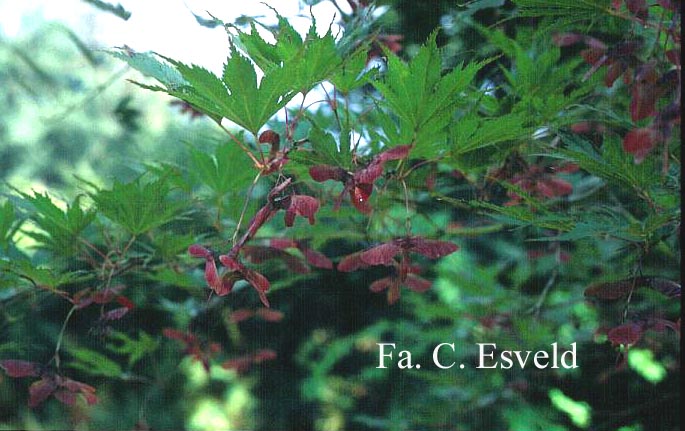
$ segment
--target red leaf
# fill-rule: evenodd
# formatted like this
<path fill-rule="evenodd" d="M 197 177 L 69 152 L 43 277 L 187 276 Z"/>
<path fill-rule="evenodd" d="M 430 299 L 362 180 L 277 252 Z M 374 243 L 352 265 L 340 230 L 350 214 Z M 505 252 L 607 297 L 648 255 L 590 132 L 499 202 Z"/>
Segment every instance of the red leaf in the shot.
<path fill-rule="evenodd" d="M 375 160 L 381 163 L 384 163 L 391 160 L 398 160 L 403 159 L 407 157 L 412 147 L 411 145 L 400 145 L 388 150 L 381 153 L 376 156 Z"/>
<path fill-rule="evenodd" d="M 373 282 L 369 287 L 370 290 L 375 293 L 382 292 L 390 287 L 394 284 L 398 284 L 398 280 L 394 277 L 384 277 Z"/>
<path fill-rule="evenodd" d="M 639 341 L 644 331 L 642 325 L 635 323 L 627 323 L 610 329 L 607 333 L 608 338 L 614 346 L 621 345 L 634 345 Z"/>
<path fill-rule="evenodd" d="M 622 298 L 628 295 L 632 288 L 633 284 L 632 280 L 627 279 L 625 280 L 598 283 L 590 286 L 584 292 L 584 296 L 594 297 L 605 300 L 614 300 Z"/>
<path fill-rule="evenodd" d="M 256 311 L 256 315 L 263 320 L 270 322 L 279 322 L 284 318 L 284 313 L 276 310 L 272 310 L 267 308 L 261 308 Z"/>
<path fill-rule="evenodd" d="M 192 334 L 183 332 L 172 328 L 164 328 L 162 332 L 164 336 L 168 338 L 173 339 L 187 343 L 196 342 L 196 336 Z"/>
<path fill-rule="evenodd" d="M 280 142 L 280 136 L 275 132 L 271 130 L 266 130 L 259 135 L 258 139 L 259 143 L 265 143 L 271 145 L 277 152 Z"/>
<path fill-rule="evenodd" d="M 118 296 L 116 299 L 117 302 L 123 306 L 130 310 L 134 308 L 135 308 L 135 304 L 129 299 L 126 297 L 122 296 Z"/>
<path fill-rule="evenodd" d="M 663 7 L 664 8 L 675 12 L 679 5 L 680 1 L 678 0 L 657 0 L 657 3 Z"/>
<path fill-rule="evenodd" d="M 315 250 L 307 248 L 301 249 L 301 250 L 304 255 L 307 262 L 311 265 L 318 268 L 327 269 L 333 269 L 333 264 L 331 260 L 321 253 Z"/>
<path fill-rule="evenodd" d="M 202 246 L 197 244 L 192 244 L 194 245 L 189 246 L 188 250 L 189 254 L 193 257 L 202 258 L 208 259 L 212 257 L 212 252 L 208 249 Z"/>
<path fill-rule="evenodd" d="M 560 47 L 563 47 L 575 44 L 583 39 L 583 36 L 577 33 L 561 33 L 553 35 L 552 40 L 554 44 Z"/>
<path fill-rule="evenodd" d="M 254 359 L 250 356 L 246 355 L 239 357 L 235 358 L 222 362 L 221 366 L 226 369 L 231 369 L 235 370 L 238 374 L 242 374 L 248 371 Z"/>
<path fill-rule="evenodd" d="M 271 238 L 269 242 L 270 246 L 277 249 L 282 250 L 289 248 L 298 248 L 298 243 L 293 240 L 285 238 Z"/>
<path fill-rule="evenodd" d="M 456 244 L 446 241 L 432 240 L 428 240 L 421 237 L 410 237 L 408 245 L 407 250 L 417 253 L 432 259 L 436 259 L 450 254 L 456 252 L 459 248 Z"/>
<path fill-rule="evenodd" d="M 28 403 L 29 407 L 33 408 L 38 406 L 46 399 L 57 389 L 58 385 L 53 378 L 44 377 L 44 378 L 35 382 L 30 385 L 29 390 L 29 399 Z"/>
<path fill-rule="evenodd" d="M 237 323 L 241 322 L 250 318 L 255 314 L 252 310 L 244 309 L 237 309 L 239 310 L 234 310 L 230 315 L 230 321 L 233 323 Z"/>
<path fill-rule="evenodd" d="M 209 287 L 213 290 L 219 295 L 223 294 L 223 284 L 224 286 L 223 280 L 219 277 L 215 261 L 212 259 L 207 259 L 205 266 L 205 279 Z"/>
<path fill-rule="evenodd" d="M 129 309 L 130 308 L 124 307 L 120 307 L 107 312 L 102 316 L 102 320 L 106 321 L 113 320 L 118 320 L 128 313 Z"/>
<path fill-rule="evenodd" d="M 395 262 L 394 257 L 403 249 L 394 240 L 393 242 L 385 243 L 369 249 L 361 253 L 360 257 L 363 262 L 369 265 L 384 265 L 389 266 L 394 265 Z"/>
<path fill-rule="evenodd" d="M 651 128 L 641 128 L 632 130 L 624 137 L 623 144 L 623 149 L 634 156 L 635 163 L 641 163 L 649 153 L 654 148 L 656 139 L 656 132 Z"/>
<path fill-rule="evenodd" d="M 637 282 L 641 285 L 644 285 L 652 289 L 657 291 L 670 298 L 679 298 L 681 295 L 681 284 L 677 282 L 670 280 L 662 278 L 652 277 L 639 277 Z"/>
<path fill-rule="evenodd" d="M 372 209 L 368 203 L 368 200 L 373 190 L 373 184 L 358 184 L 351 188 L 349 191 L 352 204 L 361 212 L 365 214 L 371 213 Z"/>
<path fill-rule="evenodd" d="M 608 88 L 612 87 L 614 83 L 625 71 L 625 66 L 620 62 L 615 62 L 608 66 L 606 75 L 605 76 L 605 84 Z"/>
<path fill-rule="evenodd" d="M 373 184 L 383 173 L 383 163 L 373 160 L 367 167 L 355 172 L 353 177 L 356 185 L 369 184 Z"/>
<path fill-rule="evenodd" d="M 239 262 L 233 258 L 227 255 L 220 255 L 219 259 L 223 265 L 231 271 L 241 271 L 246 267 Z"/>
<path fill-rule="evenodd" d="M 3 368 L 8 376 L 17 378 L 22 377 L 26 377 L 30 376 L 34 377 L 38 377 L 40 373 L 40 365 L 36 363 L 20 360 L 14 360 L 10 359 L 0 361 L 0 368 Z"/>
<path fill-rule="evenodd" d="M 557 178 L 552 177 L 548 177 L 543 180 L 538 181 L 535 186 L 536 191 L 543 196 L 549 198 L 553 198 L 561 196 L 565 196 L 571 194 L 573 190 L 572 185 L 568 182 L 564 180 Z"/>
<path fill-rule="evenodd" d="M 77 398 L 76 394 L 67 390 L 59 390 L 54 393 L 55 398 L 59 400 L 61 402 L 67 405 L 71 406 L 75 404 Z"/>
<path fill-rule="evenodd" d="M 286 226 L 290 227 L 293 225 L 295 216 L 297 215 L 308 218 L 310 225 L 315 223 L 315 214 L 319 208 L 319 201 L 314 197 L 303 195 L 292 195 L 291 200 L 290 207 L 286 210 L 285 221 Z"/>
<path fill-rule="evenodd" d="M 647 18 L 648 13 L 646 1 L 644 0 L 625 0 L 628 9 L 631 13 L 640 18 Z"/>
<path fill-rule="evenodd" d="M 361 252 L 357 252 L 344 257 L 337 265 L 337 270 L 343 272 L 350 272 L 355 271 L 361 268 L 365 268 L 369 266 L 368 264 L 361 259 Z"/>
<path fill-rule="evenodd" d="M 432 282 L 422 278 L 415 275 L 409 274 L 406 279 L 404 283 L 408 288 L 414 291 L 419 292 L 423 292 L 431 288 Z"/>
<path fill-rule="evenodd" d="M 656 93 L 656 85 L 649 83 L 637 83 L 632 88 L 632 95 L 630 107 L 631 119 L 635 122 L 656 115 L 656 104 L 658 97 Z"/>
<path fill-rule="evenodd" d="M 269 290 L 270 286 L 268 279 L 261 274 L 255 271 L 250 269 L 246 269 L 244 274 L 245 280 L 249 282 L 253 287 L 259 291 L 265 292 Z"/>
<path fill-rule="evenodd" d="M 339 167 L 327 165 L 317 165 L 309 168 L 309 174 L 313 180 L 319 182 L 323 182 L 328 180 L 332 180 L 344 182 L 348 174 L 345 170 Z"/>
<path fill-rule="evenodd" d="M 268 361 L 277 359 L 277 354 L 274 350 L 270 349 L 259 349 L 254 353 L 253 358 L 255 363 L 260 363 L 264 361 Z"/>

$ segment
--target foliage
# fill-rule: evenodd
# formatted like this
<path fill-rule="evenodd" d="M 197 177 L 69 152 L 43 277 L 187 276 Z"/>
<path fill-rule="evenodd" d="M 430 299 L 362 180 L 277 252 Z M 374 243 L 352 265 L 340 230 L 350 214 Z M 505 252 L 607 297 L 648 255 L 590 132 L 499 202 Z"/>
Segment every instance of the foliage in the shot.
<path fill-rule="evenodd" d="M 680 22 L 677 2 L 484 1 L 450 8 L 440 3 L 452 25 L 429 33 L 421 45 L 402 50 L 401 37 L 382 32 L 382 9 L 365 1 L 348 0 L 349 12 L 341 11 L 342 37 L 313 23 L 303 37 L 279 14 L 269 41 L 259 33 L 256 19 L 243 26 L 212 20 L 228 32 L 230 47 L 221 75 L 157 54 L 118 49 L 109 53 L 147 77 L 132 80 L 142 88 L 169 95 L 198 122 L 204 134 L 178 145 L 177 156 L 146 164 L 131 179 L 80 178 L 73 199 L 58 199 L 59 193 L 8 188 L 0 208 L 0 268 L 2 401 L 11 387 L 46 427 L 68 421 L 50 398 L 65 404 L 71 424 L 110 430 L 116 423 L 139 429 L 196 426 L 196 412 L 222 402 L 240 407 L 220 409 L 224 427 L 270 429 L 555 429 L 677 429 L 680 290 L 680 130 Z M 578 368 L 536 369 L 519 355 L 510 369 L 479 369 L 482 345 L 496 343 L 498 352 L 577 349 Z M 379 367 L 379 343 L 394 343 L 419 365 Z M 472 34 L 473 54 L 466 60 L 455 49 L 464 34 Z M 441 361 L 456 367 L 429 366 L 439 344 L 447 342 Z M 2 408 L 0 414 L 14 426 L 22 417 Z M 116 105 L 123 118 L 136 118 L 126 102 Z M 140 408 L 128 408 L 135 392 Z M 657 400 L 659 409 L 644 413 Z"/>

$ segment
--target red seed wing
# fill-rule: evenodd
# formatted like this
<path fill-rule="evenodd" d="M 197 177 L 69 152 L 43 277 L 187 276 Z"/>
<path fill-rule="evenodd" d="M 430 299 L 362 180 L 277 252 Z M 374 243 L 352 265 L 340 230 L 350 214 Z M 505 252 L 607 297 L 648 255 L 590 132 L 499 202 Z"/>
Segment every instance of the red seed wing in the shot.
<path fill-rule="evenodd" d="M 394 257 L 401 252 L 401 248 L 394 240 L 393 242 L 385 243 L 362 252 L 360 257 L 363 262 L 369 265 L 383 265 L 390 266 L 395 263 Z"/>
<path fill-rule="evenodd" d="M 405 286 L 410 289 L 417 292 L 423 292 L 431 288 L 433 283 L 416 275 L 408 274 L 406 279 L 404 283 Z"/>
<path fill-rule="evenodd" d="M 365 262 L 360 259 L 361 252 L 357 252 L 344 257 L 337 265 L 337 270 L 343 272 L 350 272 L 358 270 L 356 269 L 364 268 L 368 266 Z"/>
<path fill-rule="evenodd" d="M 412 237 L 411 245 L 408 250 L 422 255 L 432 259 L 436 259 L 450 254 L 458 250 L 460 248 L 455 244 L 450 242 L 437 240 L 430 240 L 419 237 Z"/>
<path fill-rule="evenodd" d="M 29 398 L 28 403 L 29 407 L 33 408 L 38 406 L 44 401 L 56 390 L 58 386 L 54 379 L 50 378 L 44 378 L 31 384 L 29 388 Z"/>
<path fill-rule="evenodd" d="M 20 360 L 15 360 L 9 359 L 0 361 L 0 368 L 3 368 L 9 377 L 29 377 L 27 376 L 37 377 L 39 374 L 39 364 L 32 362 Z"/>

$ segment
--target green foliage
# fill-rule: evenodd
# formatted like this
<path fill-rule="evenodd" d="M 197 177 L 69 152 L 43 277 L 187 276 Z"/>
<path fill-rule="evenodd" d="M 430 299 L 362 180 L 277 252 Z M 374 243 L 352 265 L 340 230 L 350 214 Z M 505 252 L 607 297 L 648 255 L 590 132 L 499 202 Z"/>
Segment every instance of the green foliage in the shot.
<path fill-rule="evenodd" d="M 34 192 L 33 196 L 25 193 L 19 193 L 24 201 L 32 206 L 34 215 L 31 219 L 41 231 L 25 231 L 24 233 L 32 238 L 42 246 L 48 249 L 57 255 L 71 255 L 77 250 L 78 244 L 77 239 L 94 219 L 96 214 L 93 210 L 82 210 L 79 196 L 63 210 L 54 204 L 47 192 L 41 194 Z"/>
<path fill-rule="evenodd" d="M 136 236 L 149 231 L 173 220 L 177 217 L 179 210 L 183 208 L 183 203 L 169 201 L 171 188 L 167 180 L 163 178 L 148 180 L 140 176 L 137 180 L 127 183 L 115 182 L 110 190 L 99 189 L 89 194 L 100 213 L 126 230 L 132 235 Z"/>
<path fill-rule="evenodd" d="M 122 374 L 122 369 L 118 363 L 104 355 L 96 351 L 85 348 L 73 348 L 68 350 L 70 355 L 75 359 L 67 365 L 71 368 L 76 369 L 93 376 L 101 376 L 113 378 L 119 378 Z"/>
<path fill-rule="evenodd" d="M 411 143 L 416 145 L 415 154 L 426 157 L 433 157 L 441 155 L 440 147 L 444 145 L 446 136 L 445 129 L 452 122 L 455 110 L 463 100 L 463 93 L 474 78 L 476 74 L 487 62 L 473 63 L 456 68 L 442 76 L 441 58 L 436 42 L 437 33 L 434 33 L 409 63 L 405 64 L 394 54 L 388 52 L 388 70 L 384 80 L 373 83 L 383 97 L 382 104 L 388 107 L 391 113 L 397 117 L 396 127 L 384 127 L 389 146 Z M 385 126 L 392 124 L 385 121 Z"/>

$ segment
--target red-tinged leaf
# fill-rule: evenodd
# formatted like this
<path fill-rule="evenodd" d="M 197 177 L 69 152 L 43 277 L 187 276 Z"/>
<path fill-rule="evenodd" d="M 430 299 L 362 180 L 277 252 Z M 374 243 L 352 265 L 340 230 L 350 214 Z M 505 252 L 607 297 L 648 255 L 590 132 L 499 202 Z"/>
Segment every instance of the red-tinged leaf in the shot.
<path fill-rule="evenodd" d="M 625 0 L 628 10 L 634 15 L 638 17 L 643 19 L 647 18 L 648 12 L 647 5 L 645 0 Z"/>
<path fill-rule="evenodd" d="M 597 283 L 590 286 L 585 290 L 584 295 L 588 297 L 593 297 L 604 300 L 616 300 L 627 296 L 633 287 L 633 282 L 630 278 L 625 280 Z M 637 285 L 635 285 L 636 289 Z"/>
<path fill-rule="evenodd" d="M 187 343 L 195 341 L 196 337 L 192 334 L 183 332 L 172 328 L 165 328 L 161 331 L 163 335 L 168 338 L 178 340 Z"/>
<path fill-rule="evenodd" d="M 34 408 L 41 404 L 44 401 L 57 389 L 58 385 L 53 378 L 44 378 L 31 384 L 29 388 L 29 398 L 28 403 L 29 407 Z"/>
<path fill-rule="evenodd" d="M 625 72 L 625 66 L 620 62 L 615 62 L 608 66 L 606 75 L 605 76 L 605 83 L 606 87 L 611 88 L 616 80 Z"/>
<path fill-rule="evenodd" d="M 289 248 L 298 248 L 298 243 L 293 240 L 285 238 L 271 238 L 269 242 L 269 246 L 277 249 L 282 250 Z"/>
<path fill-rule="evenodd" d="M 92 298 L 94 303 L 101 304 L 107 304 L 113 300 L 125 289 L 125 285 L 118 285 L 116 286 L 99 290 L 92 294 Z"/>
<path fill-rule="evenodd" d="M 657 0 L 657 3 L 666 9 L 673 11 L 676 11 L 680 4 L 680 0 Z"/>
<path fill-rule="evenodd" d="M 246 269 L 244 274 L 245 280 L 249 282 L 254 288 L 260 291 L 264 292 L 268 291 L 270 287 L 270 283 L 266 277 L 259 273 L 255 271 L 250 269 Z"/>
<path fill-rule="evenodd" d="M 351 202 L 359 211 L 365 214 L 369 214 L 372 210 L 372 209 L 368 203 L 368 200 L 373 190 L 373 184 L 358 184 L 349 190 Z"/>
<path fill-rule="evenodd" d="M 344 182 L 348 175 L 346 171 L 339 167 L 327 165 L 317 165 L 309 168 L 309 174 L 313 180 L 319 182 L 323 182 L 328 180 L 332 180 Z"/>
<path fill-rule="evenodd" d="M 231 312 L 229 320 L 233 323 L 238 323 L 246 320 L 250 318 L 255 314 L 252 310 L 244 309 L 239 309 L 232 312 Z"/>
<path fill-rule="evenodd" d="M 354 173 L 353 177 L 356 185 L 369 184 L 373 184 L 376 180 L 382 176 L 383 172 L 383 166 L 382 162 L 378 162 L 374 159 L 367 167 L 360 170 Z"/>
<path fill-rule="evenodd" d="M 679 325 L 675 322 L 670 321 L 665 319 L 657 318 L 653 318 L 648 320 L 647 328 L 659 332 L 664 332 L 667 328 L 675 332 L 679 332 Z"/>
<path fill-rule="evenodd" d="M 337 265 L 337 270 L 341 272 L 350 272 L 355 271 L 359 269 L 368 267 L 369 265 L 361 259 L 361 252 L 357 252 L 344 257 Z"/>
<path fill-rule="evenodd" d="M 227 255 L 221 255 L 219 258 L 220 262 L 230 271 L 241 271 L 246 268 L 243 265 L 235 259 Z"/>
<path fill-rule="evenodd" d="M 391 266 L 395 264 L 395 256 L 402 251 L 402 247 L 394 241 L 393 242 L 385 243 L 369 249 L 361 253 L 360 259 L 368 265 L 380 265 Z"/>
<path fill-rule="evenodd" d="M 8 376 L 16 378 L 25 377 L 35 377 L 39 376 L 41 367 L 40 364 L 32 362 L 20 360 L 14 360 L 10 359 L 0 361 L 0 368 L 3 368 Z"/>
<path fill-rule="evenodd" d="M 119 304 L 125 307 L 130 310 L 136 307 L 135 306 L 135 305 L 131 300 L 124 296 L 119 296 L 115 299 Z"/>
<path fill-rule="evenodd" d="M 267 297 L 265 292 L 260 290 L 257 290 L 261 303 L 266 307 L 270 307 L 270 304 Z"/>
<path fill-rule="evenodd" d="M 623 2 L 623 0 L 612 0 L 611 3 L 613 8 L 617 11 L 619 11 Z"/>
<path fill-rule="evenodd" d="M 189 246 L 188 250 L 189 254 L 193 257 L 199 258 L 203 258 L 208 259 L 212 257 L 212 252 L 208 249 L 202 246 L 197 244 L 194 244 Z"/>
<path fill-rule="evenodd" d="M 81 290 L 74 294 L 70 300 L 71 303 L 76 306 L 77 309 L 82 309 L 93 303 L 93 297 L 91 294 L 91 288 L 86 288 Z"/>
<path fill-rule="evenodd" d="M 102 320 L 107 321 L 114 320 L 118 320 L 125 316 L 129 311 L 129 308 L 125 307 L 120 307 L 107 312 L 102 316 Z"/>
<path fill-rule="evenodd" d="M 553 35 L 552 40 L 554 44 L 560 47 L 570 46 L 583 40 L 583 35 L 576 33 L 560 33 Z"/>
<path fill-rule="evenodd" d="M 642 336 L 644 330 L 642 325 L 637 323 L 627 323 L 610 329 L 607 333 L 607 337 L 613 346 L 624 345 L 632 346 L 638 342 Z"/>
<path fill-rule="evenodd" d="M 681 295 L 681 284 L 677 282 L 670 280 L 662 278 L 652 277 L 639 277 L 638 281 L 640 285 L 644 285 L 652 289 L 657 291 L 670 298 L 679 298 Z"/>
<path fill-rule="evenodd" d="M 581 57 L 590 65 L 595 65 L 599 64 L 601 66 L 607 59 L 606 54 L 606 50 L 595 48 L 590 48 L 584 50 L 580 52 Z"/>
<path fill-rule="evenodd" d="M 572 185 L 568 182 L 564 180 L 552 177 L 548 177 L 543 180 L 538 181 L 535 186 L 536 191 L 541 195 L 548 198 L 553 198 L 561 196 L 565 196 L 571 194 L 573 190 Z"/>
<path fill-rule="evenodd" d="M 389 150 L 383 152 L 377 155 L 375 159 L 382 163 L 393 160 L 398 160 L 403 159 L 407 157 L 412 147 L 411 145 L 401 145 L 393 148 Z"/>
<path fill-rule="evenodd" d="M 242 374 L 249 370 L 250 366 L 252 365 L 253 359 L 251 356 L 246 355 L 240 357 L 234 358 L 223 362 L 221 365 L 223 368 L 235 370 L 238 374 Z"/>
<path fill-rule="evenodd" d="M 259 143 L 263 143 L 271 145 L 273 151 L 277 151 L 279 147 L 280 141 L 280 136 L 275 132 L 271 130 L 266 130 L 260 134 L 258 139 Z"/>
<path fill-rule="evenodd" d="M 403 284 L 410 289 L 417 292 L 423 292 L 431 288 L 432 282 L 415 275 L 409 274 Z"/>
<path fill-rule="evenodd" d="M 279 322 L 284 318 L 284 313 L 276 310 L 272 310 L 267 308 L 259 308 L 255 314 L 260 318 L 268 322 Z"/>
<path fill-rule="evenodd" d="M 267 204 L 259 210 L 251 220 L 248 225 L 246 232 L 240 242 L 241 245 L 246 242 L 255 235 L 258 230 L 276 214 L 277 210 L 273 208 L 271 204 Z"/>
<path fill-rule="evenodd" d="M 218 293 L 223 287 L 223 282 L 219 276 L 218 273 L 215 261 L 213 259 L 209 259 L 206 261 L 205 268 L 204 277 L 207 283 L 210 288 Z"/>
<path fill-rule="evenodd" d="M 220 290 L 215 290 L 215 293 L 219 296 L 224 296 L 230 293 L 236 281 L 237 281 L 241 278 L 238 274 L 230 272 L 222 274 L 221 281 L 222 281 Z"/>
<path fill-rule="evenodd" d="M 333 269 L 333 264 L 331 260 L 321 253 L 315 250 L 307 248 L 301 249 L 301 250 L 304 255 L 307 262 L 311 265 L 318 268 L 327 269 Z"/>
<path fill-rule="evenodd" d="M 406 250 L 420 254 L 431 259 L 435 259 L 449 255 L 457 251 L 460 248 L 455 244 L 450 242 L 437 240 L 430 240 L 419 237 L 409 237 L 406 246 Z M 404 240 L 400 239 L 400 241 L 406 241 L 406 239 Z"/>
<path fill-rule="evenodd" d="M 59 390 L 54 393 L 55 398 L 64 404 L 71 406 L 74 405 L 77 399 L 77 394 L 73 392 L 71 392 L 67 390 Z"/>
<path fill-rule="evenodd" d="M 658 98 L 655 85 L 650 83 L 638 83 L 632 87 L 632 96 L 630 106 L 631 119 L 635 122 L 656 115 L 656 103 Z"/>
<path fill-rule="evenodd" d="M 557 168 L 557 172 L 569 173 L 573 173 L 579 171 L 580 168 L 578 164 L 574 163 L 567 163 L 562 165 Z"/>
<path fill-rule="evenodd" d="M 289 208 L 286 210 L 285 221 L 286 226 L 290 227 L 293 225 L 295 216 L 307 217 L 310 225 L 315 223 L 315 215 L 319 208 L 319 201 L 314 197 L 303 195 L 292 195 Z"/>
<path fill-rule="evenodd" d="M 375 281 L 369 286 L 369 290 L 375 293 L 382 292 L 390 287 L 394 284 L 399 284 L 398 280 L 394 277 L 385 277 Z"/>
<path fill-rule="evenodd" d="M 259 349 L 254 353 L 253 358 L 254 362 L 257 363 L 261 363 L 261 362 L 274 360 L 277 358 L 277 354 L 274 350 L 270 349 Z"/>
<path fill-rule="evenodd" d="M 271 247 L 259 246 L 243 246 L 243 253 L 246 259 L 250 262 L 258 264 L 270 259 L 281 259 L 291 271 L 299 273 L 306 273 L 311 272 L 301 259 L 293 255 L 282 250 Z"/>
<path fill-rule="evenodd" d="M 656 142 L 656 132 L 651 128 L 640 128 L 631 130 L 624 138 L 623 143 L 623 149 L 634 156 L 635 163 L 641 163 L 654 147 Z"/>

